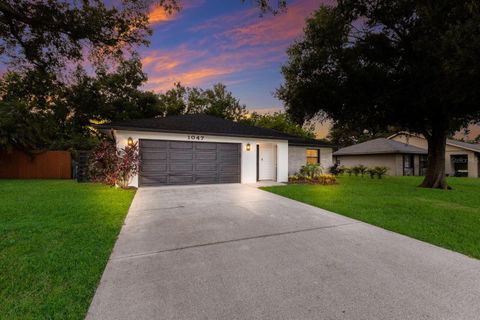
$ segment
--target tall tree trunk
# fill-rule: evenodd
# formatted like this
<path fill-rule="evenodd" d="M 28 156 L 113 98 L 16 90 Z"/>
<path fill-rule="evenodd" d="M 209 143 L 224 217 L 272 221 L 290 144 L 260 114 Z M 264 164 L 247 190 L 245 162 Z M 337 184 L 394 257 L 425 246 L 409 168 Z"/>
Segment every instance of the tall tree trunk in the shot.
<path fill-rule="evenodd" d="M 423 182 L 419 187 L 429 188 L 450 189 L 446 181 L 445 163 L 446 159 L 445 158 L 446 146 L 447 134 L 446 130 L 434 129 L 431 134 L 426 136 L 428 143 L 428 163 L 427 172 Z"/>

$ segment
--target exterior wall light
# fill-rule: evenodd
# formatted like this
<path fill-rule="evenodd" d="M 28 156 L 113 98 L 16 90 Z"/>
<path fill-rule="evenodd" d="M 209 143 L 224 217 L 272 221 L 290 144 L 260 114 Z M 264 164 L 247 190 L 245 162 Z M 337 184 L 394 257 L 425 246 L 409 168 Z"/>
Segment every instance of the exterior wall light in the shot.
<path fill-rule="evenodd" d="M 246 147 L 246 151 L 250 151 L 251 149 L 251 144 L 249 143 L 247 143 Z"/>
<path fill-rule="evenodd" d="M 128 146 L 132 146 L 134 143 L 132 138 L 130 136 L 127 141 Z"/>

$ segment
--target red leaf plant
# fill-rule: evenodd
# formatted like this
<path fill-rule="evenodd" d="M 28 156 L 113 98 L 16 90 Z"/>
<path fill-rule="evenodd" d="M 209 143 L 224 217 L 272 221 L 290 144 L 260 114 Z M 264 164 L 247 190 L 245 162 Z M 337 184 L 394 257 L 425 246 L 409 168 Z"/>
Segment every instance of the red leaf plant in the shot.
<path fill-rule="evenodd" d="M 94 182 L 98 182 L 113 186 L 117 185 L 123 188 L 127 188 L 133 176 L 138 173 L 138 164 L 139 160 L 138 143 L 123 148 L 118 150 L 113 140 L 103 140 L 92 152 L 89 159 L 89 172 L 90 180 Z"/>

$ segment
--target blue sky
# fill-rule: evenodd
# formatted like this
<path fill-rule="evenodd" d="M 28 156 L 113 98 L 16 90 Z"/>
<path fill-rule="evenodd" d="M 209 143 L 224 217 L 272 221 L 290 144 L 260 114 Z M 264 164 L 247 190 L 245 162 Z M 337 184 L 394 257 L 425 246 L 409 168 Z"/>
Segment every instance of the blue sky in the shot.
<path fill-rule="evenodd" d="M 150 78 L 145 88 L 159 92 L 172 88 L 174 82 L 178 81 L 188 86 L 210 87 L 213 83 L 222 82 L 250 109 L 267 111 L 276 110 L 282 107 L 282 103 L 272 96 L 283 80 L 279 69 L 286 60 L 286 49 L 296 39 L 301 36 L 305 19 L 322 4 L 322 0 L 302 0 L 288 1 L 288 9 L 286 13 L 274 16 L 268 14 L 260 18 L 260 11 L 253 6 L 253 1 L 227 0 L 181 0 L 183 8 L 179 13 L 168 16 L 161 8 L 153 7 L 150 13 L 150 21 L 154 32 L 151 38 L 151 46 L 140 50 L 145 71 Z"/>

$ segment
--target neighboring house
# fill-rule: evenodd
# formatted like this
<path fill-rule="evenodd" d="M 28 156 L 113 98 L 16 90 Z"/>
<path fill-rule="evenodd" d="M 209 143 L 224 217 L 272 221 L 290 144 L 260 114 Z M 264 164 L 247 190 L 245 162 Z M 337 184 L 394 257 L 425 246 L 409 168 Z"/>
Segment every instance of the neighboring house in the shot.
<path fill-rule="evenodd" d="M 473 144 L 450 139 L 448 138 L 446 148 L 446 162 L 445 169 L 447 175 L 452 176 L 480 177 L 480 144 Z M 388 137 L 389 139 L 427 150 L 428 148 L 428 142 L 424 137 L 403 132 Z"/>
<path fill-rule="evenodd" d="M 355 145 L 340 149 L 333 154 L 336 162 L 346 167 L 350 167 L 362 164 L 369 167 L 380 166 L 385 166 L 389 168 L 388 174 L 400 176 L 405 175 L 425 175 L 427 167 L 427 156 L 428 144 L 426 139 L 420 136 L 402 132 L 386 138 L 379 138 Z M 448 139 L 446 149 L 446 174 L 450 176 L 458 176 L 479 177 L 480 171 L 480 145 L 467 143 L 454 140 Z"/>
<path fill-rule="evenodd" d="M 200 114 L 115 122 L 96 126 L 101 130 L 111 133 L 116 140 L 117 146 L 121 148 L 131 143 L 139 142 L 140 164 L 139 174 L 132 179 L 131 186 L 144 186 L 216 183 L 253 183 L 264 180 L 283 182 L 288 181 L 288 175 L 297 171 L 307 163 L 318 163 L 324 168 L 329 168 L 332 164 L 332 146 L 322 141 L 289 135 L 275 130 L 245 125 L 232 121 Z"/>
<path fill-rule="evenodd" d="M 388 174 L 396 176 L 409 175 L 420 175 L 426 167 L 426 161 L 427 151 L 424 149 L 396 141 L 383 138 L 379 138 L 340 149 L 333 154 L 337 164 L 347 167 L 351 167 L 359 165 L 363 165 L 368 167 L 383 166 L 388 168 Z"/>

